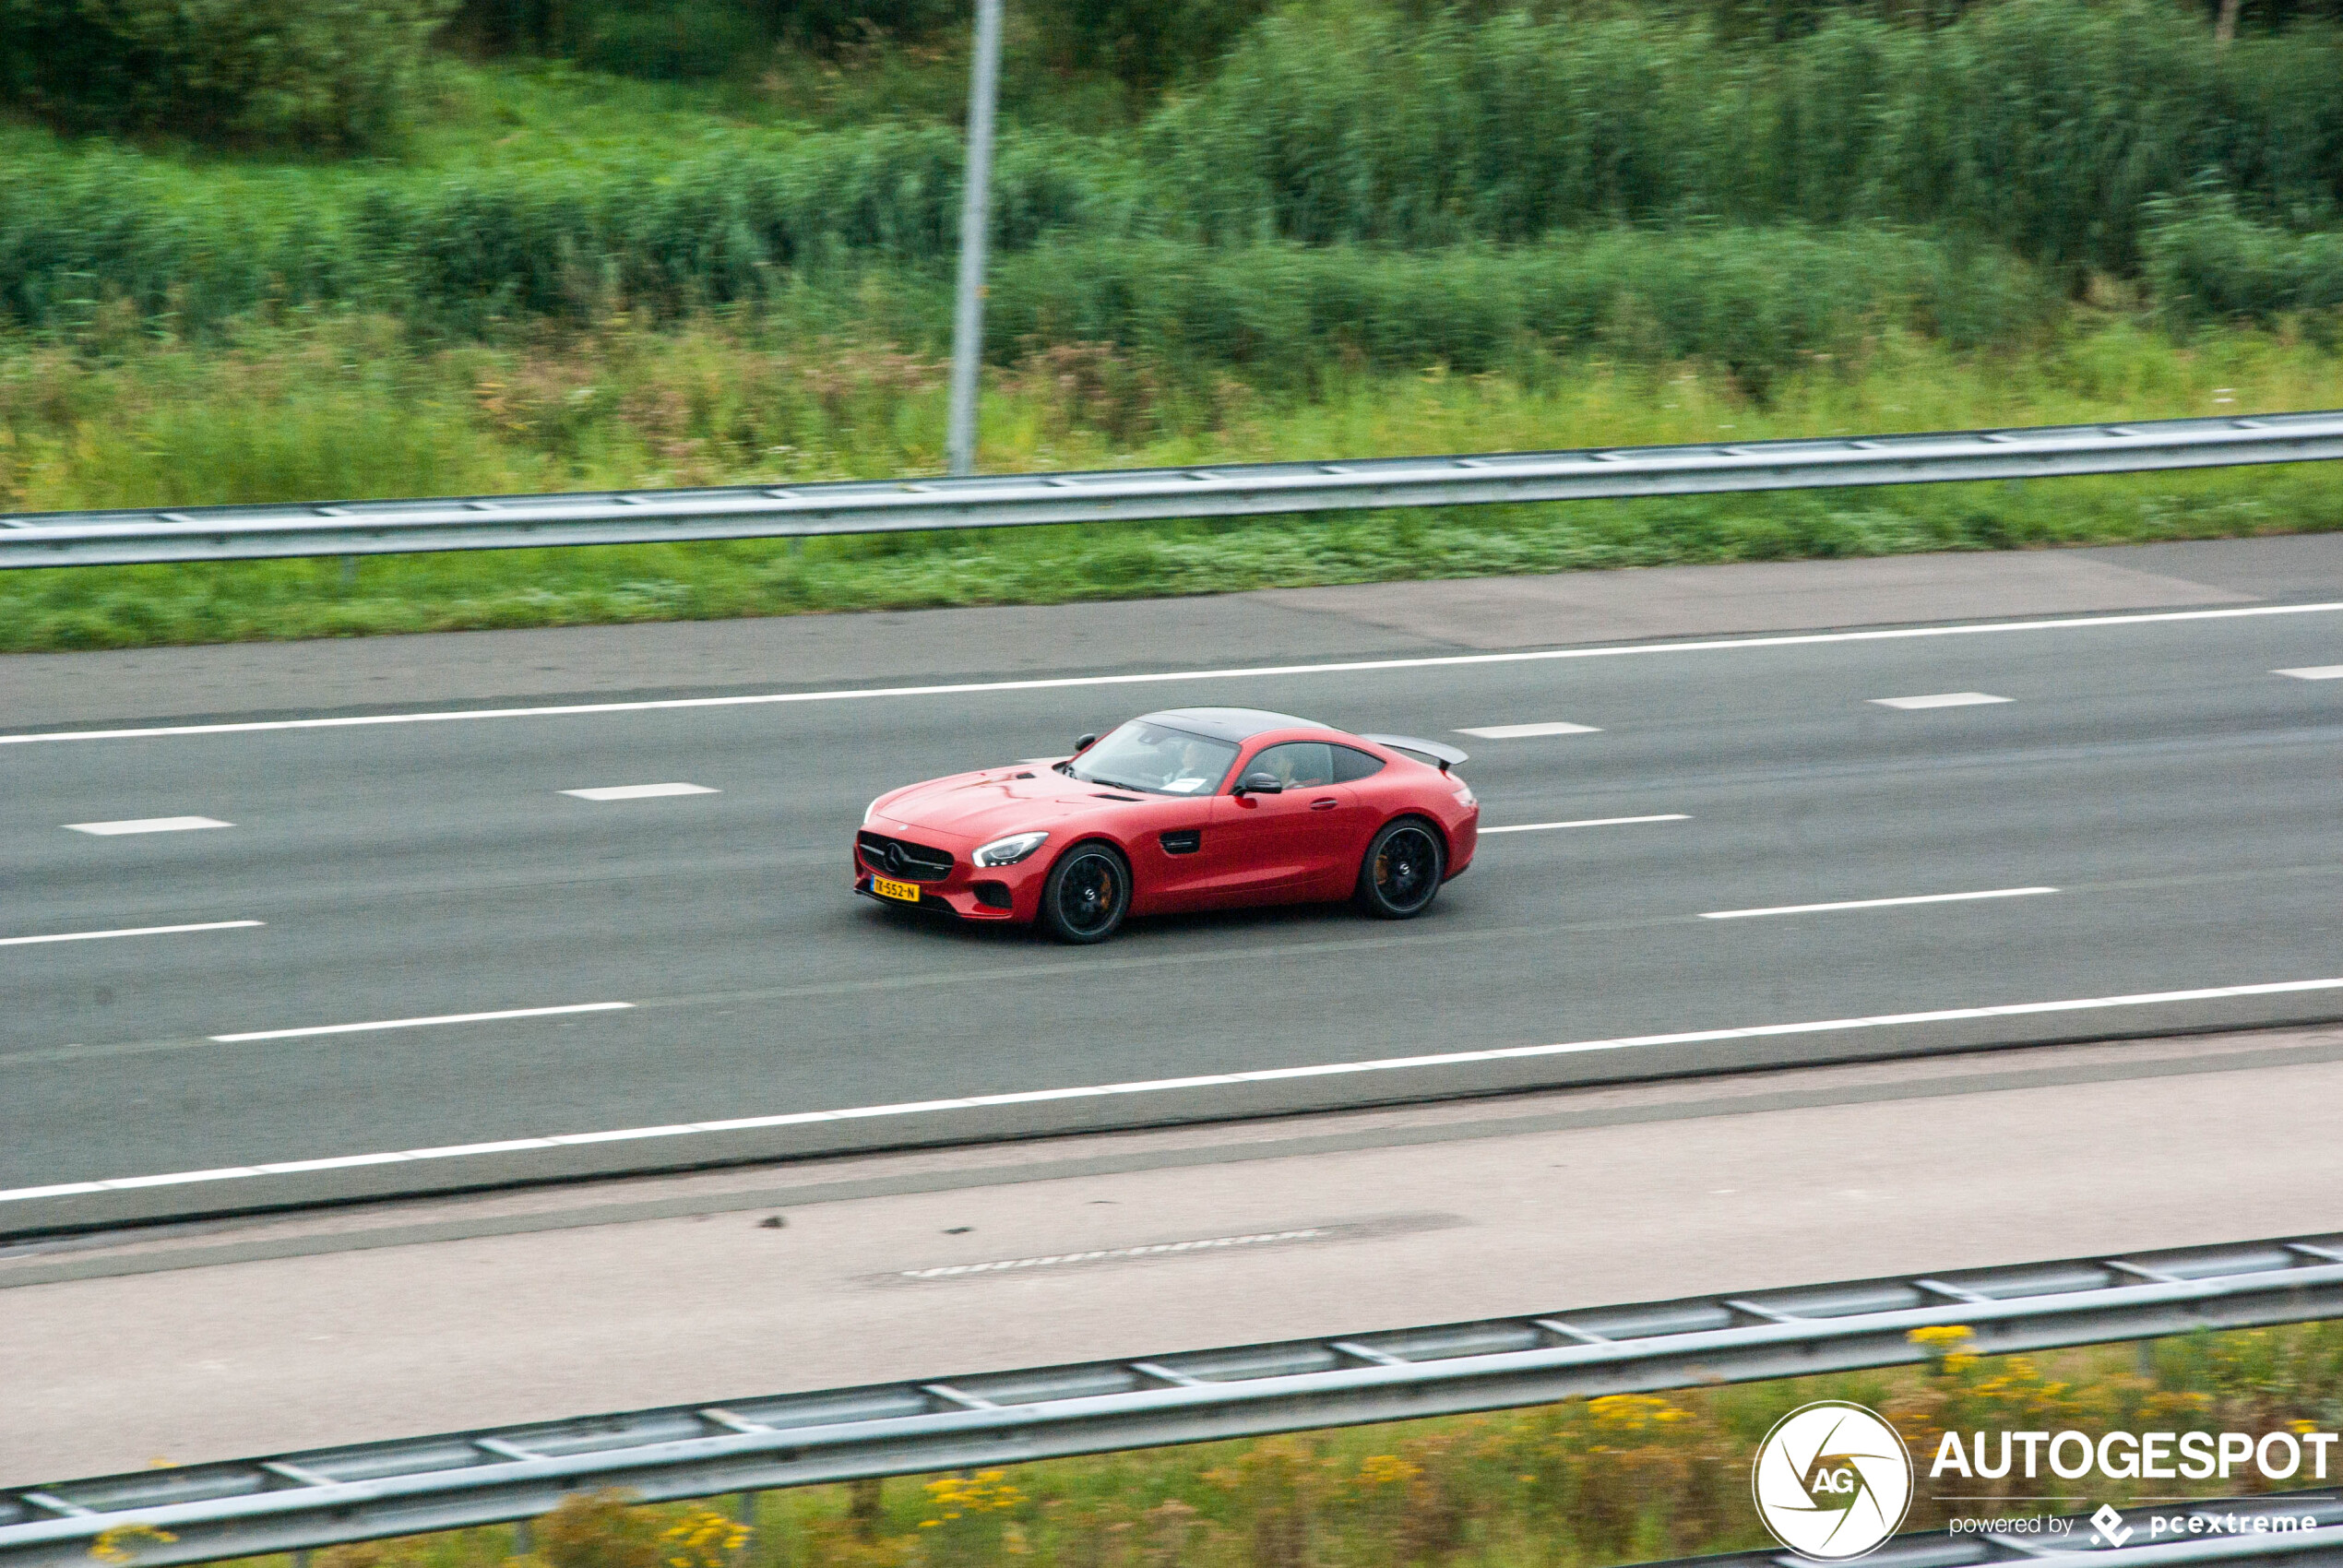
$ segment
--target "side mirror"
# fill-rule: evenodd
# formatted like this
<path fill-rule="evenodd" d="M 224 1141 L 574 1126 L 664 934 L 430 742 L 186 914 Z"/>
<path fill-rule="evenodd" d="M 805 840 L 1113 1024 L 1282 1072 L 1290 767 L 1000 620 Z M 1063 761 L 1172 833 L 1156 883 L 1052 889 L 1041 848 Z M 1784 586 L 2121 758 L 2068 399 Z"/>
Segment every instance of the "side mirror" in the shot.
<path fill-rule="evenodd" d="M 1083 734 L 1076 742 L 1074 750 L 1074 754 L 1079 754 L 1093 745 L 1100 737 L 1094 733 Z"/>
<path fill-rule="evenodd" d="M 1283 792 L 1283 785 L 1276 776 L 1267 771 L 1257 771 L 1247 775 L 1240 780 L 1234 793 L 1240 796 L 1247 794 L 1279 794 Z"/>

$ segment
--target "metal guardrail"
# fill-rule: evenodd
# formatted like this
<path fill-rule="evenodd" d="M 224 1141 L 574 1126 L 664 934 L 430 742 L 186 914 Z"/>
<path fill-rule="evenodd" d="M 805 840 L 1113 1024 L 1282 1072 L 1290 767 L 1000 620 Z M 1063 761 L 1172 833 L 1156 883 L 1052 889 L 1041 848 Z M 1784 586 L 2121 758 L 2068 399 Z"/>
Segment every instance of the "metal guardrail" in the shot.
<path fill-rule="evenodd" d="M 1983 1354 L 2343 1315 L 2343 1235 L 1839 1284 L 964 1377 L 615 1415 L 0 1491 L 0 1568 L 83 1564 L 100 1538 L 137 1524 L 171 1535 L 122 1540 L 139 1565 L 195 1562 L 536 1516 L 578 1491 L 620 1487 L 651 1502 L 1029 1461 L 1046 1457 L 1525 1406 L 1567 1398 L 1912 1363 L 1927 1357 L 1908 1336 L 1917 1328 L 1962 1324 Z"/>
<path fill-rule="evenodd" d="M 1548 501 L 2069 476 L 2343 458 L 2343 410 L 2214 419 L 1735 444 L 660 491 L 23 515 L 0 518 L 0 568 L 810 536 L 1172 518 L 1204 518 L 1350 509 Z"/>

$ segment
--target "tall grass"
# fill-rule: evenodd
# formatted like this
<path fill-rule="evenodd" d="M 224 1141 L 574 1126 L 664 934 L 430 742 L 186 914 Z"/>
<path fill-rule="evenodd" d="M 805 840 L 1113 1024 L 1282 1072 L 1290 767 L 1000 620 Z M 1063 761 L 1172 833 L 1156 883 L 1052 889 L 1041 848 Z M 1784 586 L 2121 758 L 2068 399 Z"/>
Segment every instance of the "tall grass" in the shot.
<path fill-rule="evenodd" d="M 312 181 L 296 172 L 209 183 L 114 148 L 52 152 L 0 172 L 0 319 L 37 328 L 77 330 L 109 300 L 185 330 L 207 330 L 254 308 L 348 303 L 398 313 L 423 329 L 472 331 L 511 316 L 593 314 L 622 303 L 663 313 L 764 296 L 793 275 L 871 263 L 934 264 L 956 246 L 961 152 L 957 137 L 938 128 L 880 127 L 805 137 L 780 156 L 730 150 L 674 162 L 357 183 Z M 1054 136 L 1012 139 L 1001 157 L 993 221 L 995 244 L 1015 252 L 1053 229 L 1120 232 L 1134 203 L 1114 189 L 1112 166 Z"/>
<path fill-rule="evenodd" d="M 2335 222 L 2343 190 L 2343 31 L 2312 23 L 2216 51 L 2196 19 L 2135 0 L 2007 0 L 1932 30 L 1843 16 L 1789 43 L 1736 42 L 1695 24 L 1652 18 L 1540 20 L 1526 12 L 1413 20 L 1369 0 L 1330 0 L 1265 18 L 1217 75 L 1132 132 L 1022 131 L 1005 139 L 992 223 L 1001 251 L 1146 239 L 1224 249 L 1342 244 L 1407 250 L 1518 244 L 1619 228 L 1905 229 L 1974 251 L 1964 289 L 2012 255 L 2070 284 L 2087 272 L 2136 273 L 2173 198 L 2215 184 L 2247 220 L 2301 232 Z M 876 263 L 940 275 L 956 251 L 961 143 L 946 127 L 885 125 L 803 136 L 719 130 L 713 151 L 686 153 L 669 127 L 651 151 L 464 169 L 197 169 L 117 148 L 23 143 L 0 174 L 0 321 L 72 332 L 114 299 L 177 330 L 206 330 L 245 310 L 345 303 L 400 314 L 430 331 L 477 332 L 504 318 L 755 303 Z M 1647 295 L 1669 291 L 1659 272 L 1696 250 L 1647 255 Z M 1198 267 L 1175 258 L 1172 284 L 1189 289 Z M 1144 294 L 1136 259 L 1116 270 Z"/>
<path fill-rule="evenodd" d="M 236 205 L 159 198 L 126 159 L 92 155 L 48 187 L 0 186 L 0 314 L 53 332 L 86 333 L 110 303 L 181 333 L 214 334 L 239 315 L 352 305 L 398 317 L 427 336 L 482 336 L 502 324 L 553 317 L 582 323 L 628 309 L 670 321 L 709 307 L 743 304 L 819 333 L 852 327 L 926 350 L 949 340 L 949 272 L 936 262 L 956 228 L 957 141 L 942 132 L 892 129 L 809 138 L 803 157 L 764 162 L 725 155 L 669 172 L 523 184 L 466 182 L 368 191 L 346 212 L 287 202 L 262 231 L 240 229 Z M 2016 343 L 2048 319 L 2056 302 L 2031 269 L 2000 251 L 1873 227 L 1700 230 L 1667 235 L 1617 229 L 1427 252 L 1283 243 L 1218 246 L 1136 233 L 1136 203 L 1049 142 L 1027 140 L 1003 160 L 986 346 L 996 363 L 1053 343 L 1104 340 L 1170 363 L 1234 364 L 1291 386 L 1331 359 L 1479 371 L 1516 362 L 1526 348 L 1601 344 L 1643 360 L 1709 357 L 1759 386 L 1799 360 L 1886 324 L 1920 327 L 1957 347 Z"/>
<path fill-rule="evenodd" d="M 2223 196 L 2206 202 L 2165 202 L 2158 207 L 2159 225 L 2149 233 L 2147 269 L 2159 305 L 2171 318 L 2182 323 L 2241 319 L 2266 324 L 2288 316 L 2303 316 L 2314 333 L 2331 339 L 2336 323 L 2328 313 L 2343 306 L 2343 232 L 2297 233 L 2276 225 L 2255 222 L 2240 213 L 2234 201 Z"/>
<path fill-rule="evenodd" d="M 995 534 L 741 542 L 368 557 L 347 577 L 337 561 L 288 561 L 0 573 L 0 652 L 413 631 L 1167 595 L 1333 582 L 2239 535 L 2343 527 L 2343 493 L 2323 467 L 2049 481 L 1006 530 Z M 226 351 L 158 341 L 127 326 L 101 356 L 54 347 L 0 352 L 0 511 L 258 500 L 814 480 L 937 471 L 942 466 L 946 377 L 936 358 L 849 339 L 812 344 L 765 337 L 750 320 L 709 320 L 662 333 L 622 321 L 505 344 L 419 350 L 387 320 L 244 327 Z M 2278 334 L 2208 330 L 2183 347 L 2138 326 L 2071 328 L 2023 353 L 1957 354 L 1933 339 L 1890 329 L 1781 374 L 1760 404 L 1732 374 L 1695 362 L 1637 364 L 1591 351 L 1528 350 L 1513 372 L 1464 375 L 1441 363 L 1393 371 L 1330 362 L 1307 387 L 1261 386 L 1236 375 L 1190 376 L 1103 345 L 1060 345 L 989 376 L 982 441 L 988 467 L 1021 469 L 1697 441 L 2343 406 L 2343 362 Z"/>
<path fill-rule="evenodd" d="M 1907 29 L 1841 12 L 1811 35 L 1784 44 L 1736 44 L 1695 25 L 1636 18 L 1543 21 L 1512 11 L 1474 25 L 1451 13 L 1421 22 L 1375 6 L 1332 1 L 1265 19 L 1207 87 L 1168 110 L 1148 131 L 1185 213 L 1211 236 L 1440 244 L 1469 237 L 1514 240 L 1590 222 L 1886 220 L 1957 228 L 2049 266 L 2134 271 L 2149 200 L 2212 173 L 2257 210 L 2307 224 L 2331 220 L 2343 196 L 2343 33 L 2317 25 L 2216 51 L 2201 23 L 2179 8 L 2079 0 L 2009 0 L 1937 30 Z"/>
<path fill-rule="evenodd" d="M 2004 255 L 1866 227 L 1823 232 L 1792 227 L 1654 234 L 1622 229 L 1552 237 L 1512 248 L 1465 246 L 1430 253 L 1275 244 L 1216 248 L 1171 240 L 1048 244 L 1003 266 L 993 287 L 986 325 L 993 355 L 1005 362 L 1038 344 L 1105 341 L 1173 366 L 1192 361 L 1236 366 L 1270 386 L 1306 386 L 1330 364 L 1412 370 L 1438 363 L 1469 374 L 1502 369 L 1531 376 L 1551 352 L 1596 350 L 1642 364 L 1701 359 L 1726 369 L 1761 398 L 1778 377 L 1817 356 L 1850 356 L 1883 328 L 1912 329 L 1956 349 L 2021 345 L 2057 317 L 2057 302 L 2024 266 Z"/>

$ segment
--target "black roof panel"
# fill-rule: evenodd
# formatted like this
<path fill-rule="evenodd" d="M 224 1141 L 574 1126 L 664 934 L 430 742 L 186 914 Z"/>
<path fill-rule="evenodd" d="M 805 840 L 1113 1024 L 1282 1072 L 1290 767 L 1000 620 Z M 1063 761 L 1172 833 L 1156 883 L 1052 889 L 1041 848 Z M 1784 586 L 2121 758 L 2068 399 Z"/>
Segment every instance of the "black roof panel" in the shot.
<path fill-rule="evenodd" d="M 1322 729 L 1331 728 L 1296 716 L 1250 708 L 1199 707 L 1159 711 L 1141 716 L 1145 719 L 1216 739 L 1241 742 L 1268 731 L 1301 728 Z"/>

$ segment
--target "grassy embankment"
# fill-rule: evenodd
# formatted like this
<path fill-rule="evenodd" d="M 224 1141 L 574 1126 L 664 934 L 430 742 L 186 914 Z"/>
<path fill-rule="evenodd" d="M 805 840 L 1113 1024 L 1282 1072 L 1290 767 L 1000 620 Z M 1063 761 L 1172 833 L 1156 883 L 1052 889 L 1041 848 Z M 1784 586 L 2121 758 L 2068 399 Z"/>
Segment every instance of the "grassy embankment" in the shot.
<path fill-rule="evenodd" d="M 1032 84 L 1005 145 L 988 337 L 987 466 L 1017 469 L 1695 440 L 2337 406 L 2343 244 L 2318 228 L 2337 205 L 2343 36 L 2315 27 L 2214 53 L 2185 18 L 2017 0 L 1932 33 L 1840 20 L 1788 45 L 1735 44 L 1683 23 L 1496 20 L 1410 29 L 1365 6 L 1274 16 L 1209 79 L 1146 110 L 1074 115 Z M 957 156 L 939 72 L 880 53 L 857 71 L 682 89 L 517 65 L 445 67 L 430 115 L 398 160 L 330 162 L 61 142 L 23 126 L 0 131 L 1 508 L 14 510 L 906 474 L 938 469 Z M 2000 485 L 926 538 L 370 559 L 14 575 L 0 579 L 0 650 L 1163 593 L 1387 577 L 2182 537 L 2338 526 L 2337 487 L 2316 469 Z M 923 110 L 908 123 L 829 130 L 893 93 Z"/>
<path fill-rule="evenodd" d="M 700 1507 L 622 1509 L 611 1499 L 578 1499 L 536 1526 L 532 1555 L 512 1559 L 510 1531 L 488 1528 L 339 1549 L 321 1557 L 319 1568 L 940 1568 L 1023 1564 L 1032 1568 L 1585 1568 L 1766 1545 L 1749 1502 L 1749 1466 L 1758 1440 L 1780 1415 L 1816 1397 L 1852 1399 L 1886 1414 L 1908 1437 L 1920 1479 L 1908 1529 L 1942 1525 L 1947 1513 L 1925 1478 L 1944 1431 L 2333 1431 L 2343 1411 L 2343 1324 L 2325 1324 L 2156 1342 L 2145 1372 L 2130 1347 L 2104 1347 L 2029 1358 L 1980 1358 L 1961 1352 L 1960 1331 L 1931 1331 L 1935 1361 L 1918 1369 L 1580 1401 L 1516 1412 L 1047 1462 L 975 1475 L 765 1493 L 751 1533 Z M 2017 1478 L 1956 1484 L 1965 1516 L 2039 1514 L 2042 1505 L 1991 1500 L 2042 1491 Z M 2267 1484 L 2241 1476 L 2180 1485 L 2192 1495 L 2230 1496 Z M 2097 1481 L 2097 1501 L 2128 1502 L 2143 1484 Z M 2174 1482 L 2148 1482 L 2158 1496 L 2173 1495 Z"/>
<path fill-rule="evenodd" d="M 1305 519 L 1019 530 L 972 539 L 910 537 L 367 557 L 348 576 L 335 560 L 21 572 L 0 576 L 0 651 L 1208 592 L 1257 587 L 1632 565 L 2224 536 L 2343 527 L 2343 485 L 2316 466 L 2200 474 L 1509 508 L 1453 508 Z M 394 331 L 364 325 L 260 338 L 230 353 L 143 343 L 97 365 L 63 350 L 15 358 L 0 370 L 0 504 L 30 509 L 839 477 L 939 469 L 944 398 L 936 362 L 874 348 L 777 356 L 719 328 L 600 334 L 555 348 L 406 350 Z M 986 409 L 984 452 L 996 468 L 1053 468 L 1722 439 L 2343 406 L 2343 361 L 2262 333 L 2220 334 L 2185 348 L 2117 322 L 2024 356 L 1966 358 L 1920 339 L 1885 339 L 1854 364 L 1832 362 L 1787 374 L 1760 407 L 1727 374 L 1693 364 L 1644 367 L 1590 357 L 1552 362 L 1528 386 L 1516 375 L 1329 374 L 1308 394 L 1256 390 L 1231 376 L 1198 394 L 1153 385 L 1129 362 L 1097 354 L 1039 358 L 1001 376 Z M 1179 405 L 1178 427 L 1157 422 L 1163 403 Z"/>

